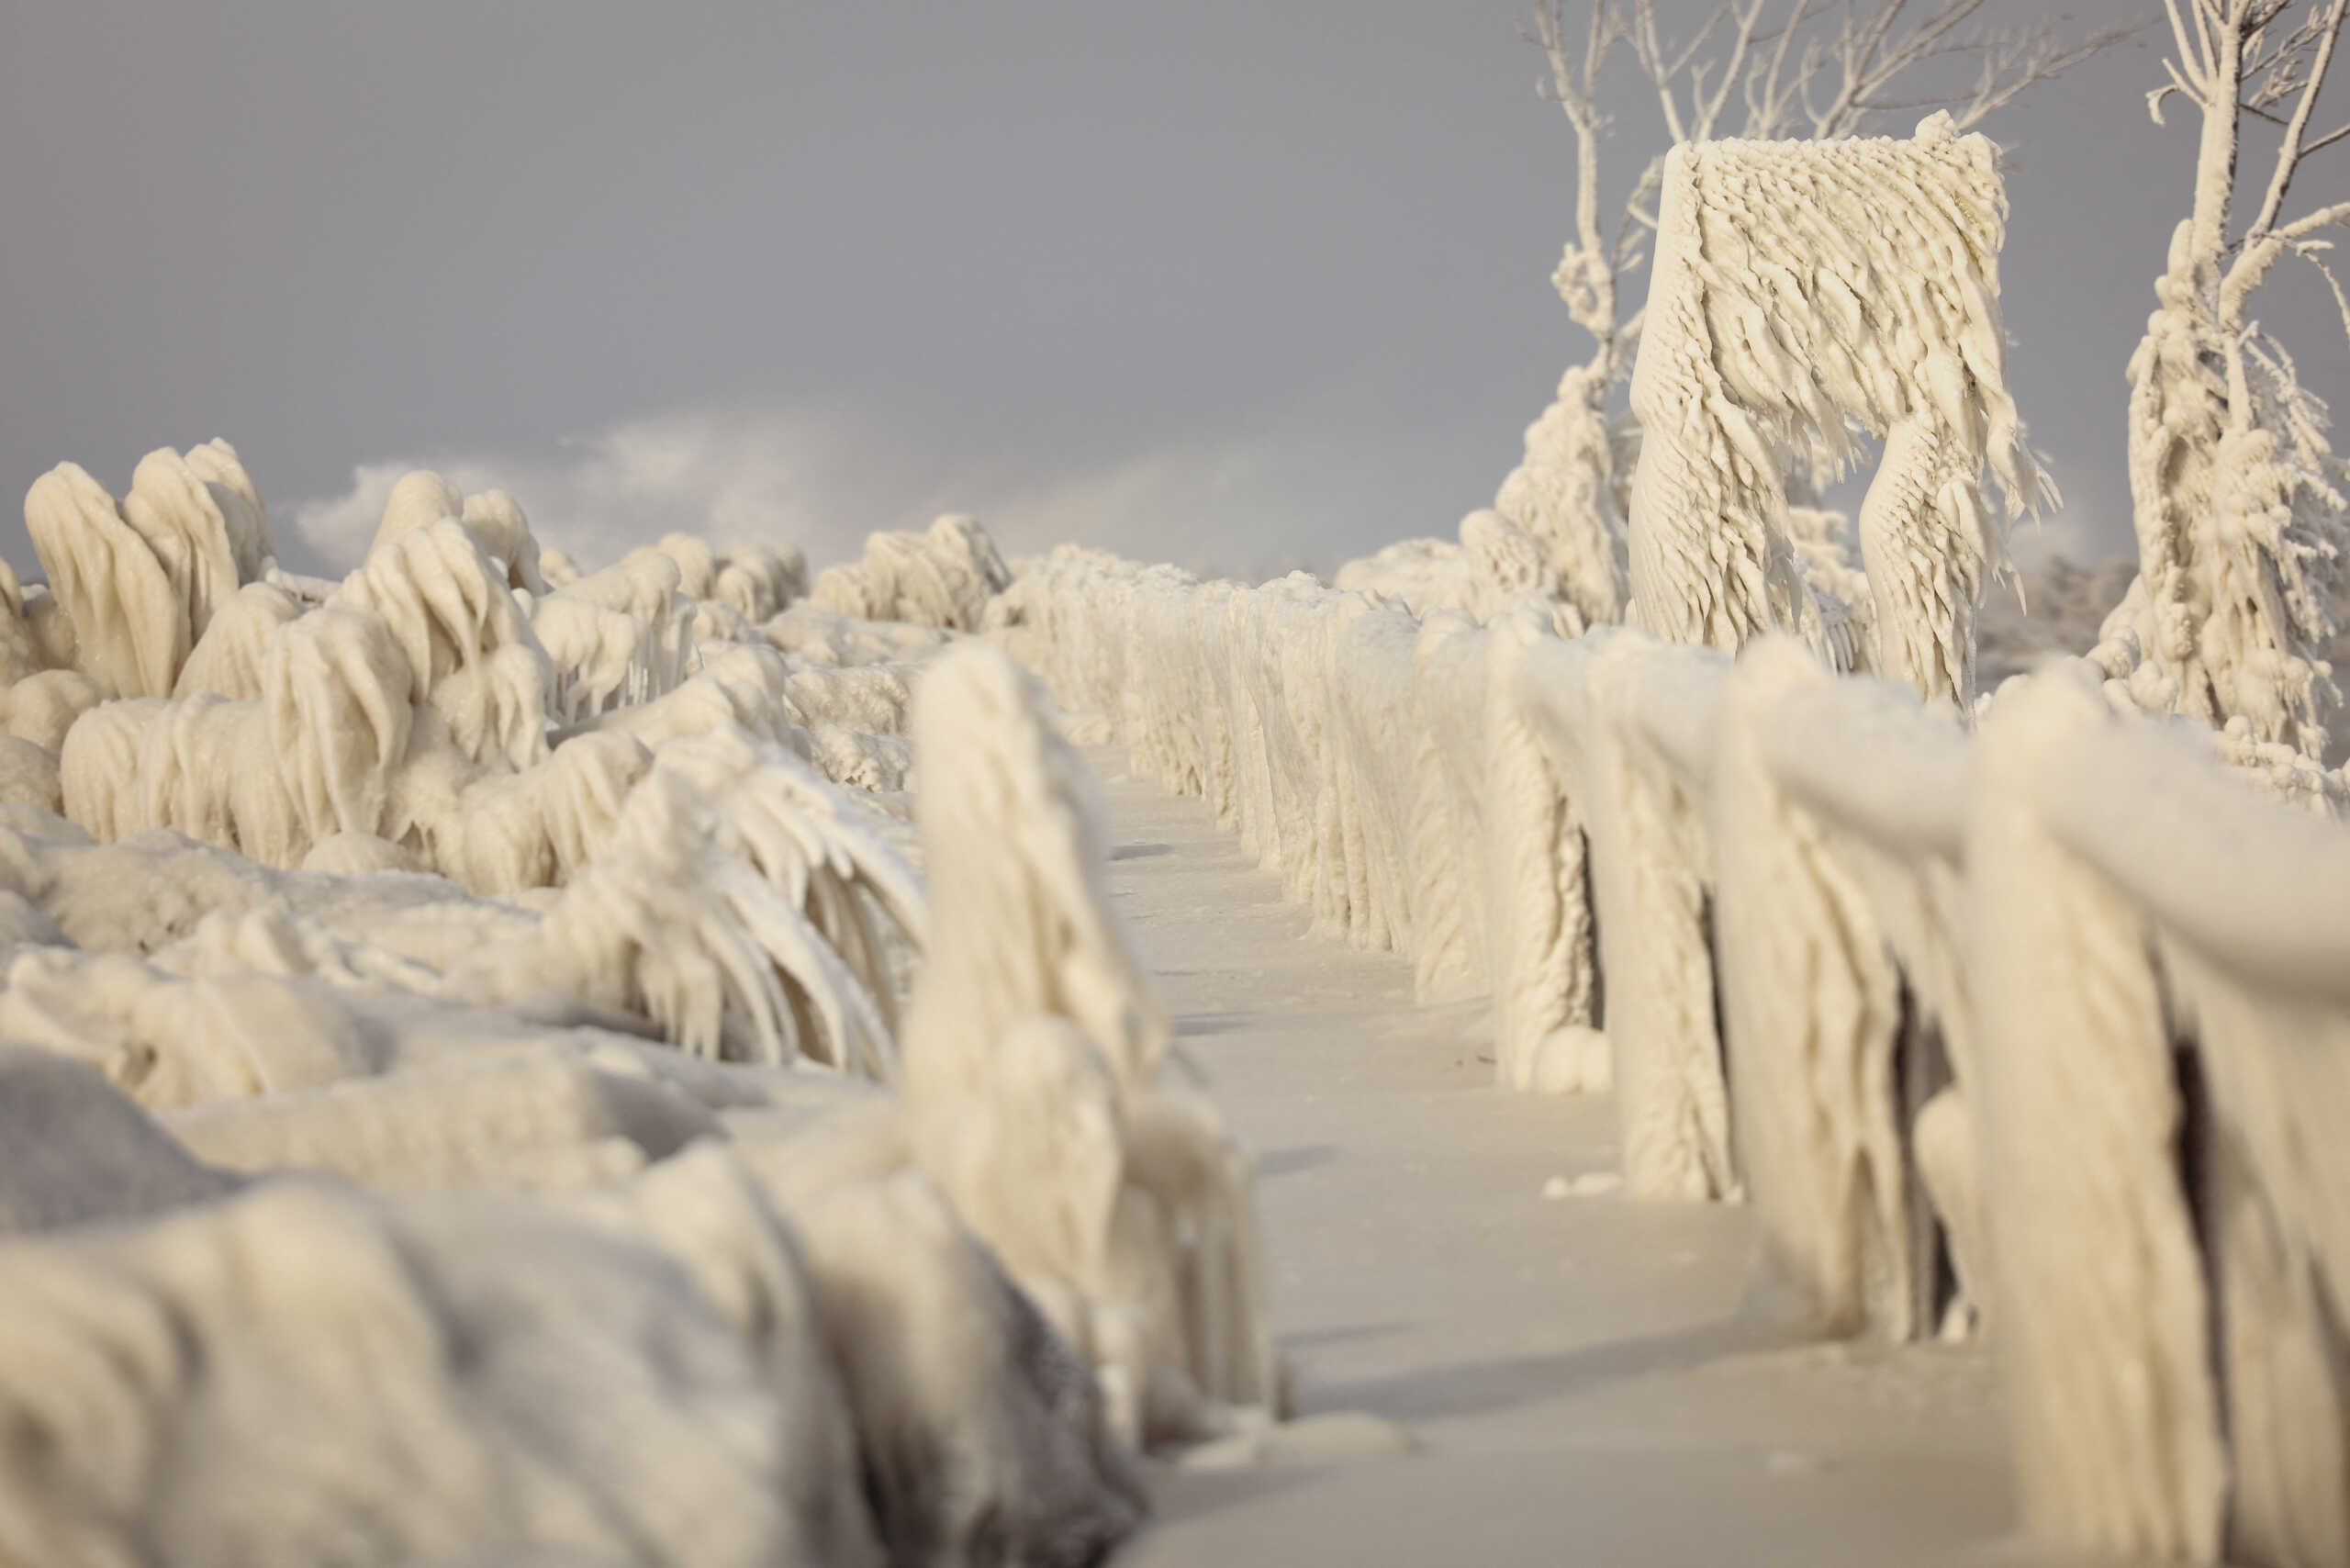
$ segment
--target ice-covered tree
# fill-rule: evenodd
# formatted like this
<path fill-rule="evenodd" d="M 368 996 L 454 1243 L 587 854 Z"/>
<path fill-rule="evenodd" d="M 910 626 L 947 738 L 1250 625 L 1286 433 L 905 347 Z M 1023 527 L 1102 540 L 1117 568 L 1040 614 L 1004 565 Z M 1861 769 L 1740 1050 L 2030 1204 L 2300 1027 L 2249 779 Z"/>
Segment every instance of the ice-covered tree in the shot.
<path fill-rule="evenodd" d="M 2141 565 L 2139 579 L 2106 626 L 2098 659 L 2139 705 L 2223 723 L 2241 717 L 2255 739 L 2322 756 L 2333 684 L 2321 653 L 2336 628 L 2331 588 L 2346 547 L 2344 474 L 2326 443 L 2323 405 L 2299 385 L 2292 359 L 2252 315 L 2253 297 L 2279 261 L 2298 256 L 2323 272 L 2350 330 L 2350 300 L 2325 263 L 2326 230 L 2350 221 L 2350 200 L 2321 204 L 2288 217 L 2288 200 L 2305 162 L 2350 137 L 2350 124 L 2319 131 L 2312 123 L 2350 0 L 2165 0 L 2177 53 L 2165 62 L 2169 81 L 2149 96 L 2157 123 L 2171 95 L 2185 97 L 2201 115 L 2191 214 L 2177 227 L 2146 334 L 2130 363 L 2129 471 Z M 2246 134 L 2256 124 L 2279 128 L 2255 204 L 2244 218 Z"/>
<path fill-rule="evenodd" d="M 1979 28 L 1985 0 L 1888 0 L 1828 6 L 1819 0 L 1724 0 L 1685 40 L 1662 31 L 1659 0 L 1592 0 L 1580 26 L 1569 18 L 1567 0 L 1543 0 L 1527 31 L 1549 63 L 1543 93 L 1563 109 L 1574 136 L 1574 230 L 1553 277 L 1575 323 L 1594 340 L 1591 356 L 1565 372 L 1556 399 L 1528 429 L 1523 462 L 1504 480 L 1494 509 L 1545 544 L 1563 593 L 1591 623 L 1618 620 L 1624 604 L 1621 532 L 1633 429 L 1610 412 L 1611 391 L 1629 373 L 1644 317 L 1623 304 L 1655 228 L 1664 155 L 1652 156 L 1609 233 L 1601 215 L 1602 152 L 1611 118 L 1600 106 L 1611 57 L 1627 49 L 1655 95 L 1671 145 L 1733 135 L 1748 139 L 1840 139 L 1873 129 L 1896 115 L 1944 108 L 1963 133 L 2035 83 L 2053 76 L 2124 35 L 2110 29 L 2068 44 L 2050 19 L 2017 31 Z"/>

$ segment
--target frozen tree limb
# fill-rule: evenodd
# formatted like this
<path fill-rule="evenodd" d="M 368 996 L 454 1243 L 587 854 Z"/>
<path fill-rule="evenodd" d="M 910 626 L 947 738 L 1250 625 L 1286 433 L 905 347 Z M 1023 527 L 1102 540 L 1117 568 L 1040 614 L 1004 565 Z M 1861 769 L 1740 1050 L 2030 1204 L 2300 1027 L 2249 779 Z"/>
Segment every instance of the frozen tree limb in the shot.
<path fill-rule="evenodd" d="M 2332 592 L 2350 542 L 2350 480 L 2326 443 L 2324 407 L 2300 385 L 2289 356 L 2248 316 L 2252 297 L 2287 253 L 2311 260 L 2342 300 L 2318 234 L 2350 220 L 2350 203 L 2330 203 L 2288 217 L 2287 203 L 2300 168 L 2350 129 L 2310 136 L 2310 127 L 2350 7 L 2344 0 L 2166 0 L 2175 48 L 2167 84 L 2148 95 L 2155 121 L 2173 93 L 2197 107 L 2200 122 L 2191 213 L 2177 229 L 2146 334 L 2131 361 L 2130 475 L 2140 558 L 2140 583 L 2106 627 L 2097 658 L 2130 702 L 2219 724 L 2243 720 L 2253 742 L 2322 756 L 2337 693 L 2322 653 L 2336 631 Z M 2244 118 L 2282 125 L 2258 206 L 2239 233 L 2232 230 Z"/>

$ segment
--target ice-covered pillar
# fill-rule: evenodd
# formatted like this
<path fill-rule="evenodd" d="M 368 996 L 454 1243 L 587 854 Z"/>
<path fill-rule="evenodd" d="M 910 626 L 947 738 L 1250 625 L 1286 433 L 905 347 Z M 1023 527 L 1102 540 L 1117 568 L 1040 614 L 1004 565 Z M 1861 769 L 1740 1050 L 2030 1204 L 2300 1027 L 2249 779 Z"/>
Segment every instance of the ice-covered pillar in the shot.
<path fill-rule="evenodd" d="M 1704 1201 L 1735 1193 L 1724 1060 L 1717 1021 L 1711 842 L 1703 791 L 1717 702 L 1728 669 L 1721 659 L 1625 636 L 1605 642 L 1590 671 L 1579 740 L 1585 750 L 1580 808 L 1588 829 L 1607 1038 L 1627 1189 L 1636 1195 Z"/>
<path fill-rule="evenodd" d="M 901 1091 L 914 1158 L 1048 1316 L 1094 1362 L 1113 1419 L 1130 1441 L 1214 1434 L 1238 1406 L 1271 1406 L 1277 1396 L 1249 1164 L 1206 1099 L 1160 1076 L 1170 1028 L 1102 887 L 1102 833 L 1082 763 L 1045 721 L 1040 692 L 1000 650 L 968 640 L 939 655 L 923 677 L 913 723 L 922 772 L 918 812 L 932 900 L 932 940 L 903 1030 Z"/>
<path fill-rule="evenodd" d="M 2350 1149 L 2338 1132 L 2350 1105 L 2350 840 L 2338 824 L 2258 797 L 2221 769 L 2194 729 L 2113 716 L 2087 666 L 2048 671 L 1996 704 L 1980 744 L 1968 840 L 1986 1209 L 2026 1520 L 2053 1545 L 2112 1554 L 2268 1568 L 2350 1562 L 2350 1393 L 2343 1304 L 2350 1295 Z"/>
<path fill-rule="evenodd" d="M 1463 693 L 1483 690 L 1488 633 L 1456 611 L 1438 611 L 1422 619 L 1414 651 L 1415 795 L 1410 840 L 1415 939 L 1415 996 L 1423 1002 L 1483 993 L 1490 986 L 1489 946 L 1482 879 L 1483 862 L 1483 702 L 1463 700 Z"/>
<path fill-rule="evenodd" d="M 1997 703 L 1976 745 L 1965 853 L 1970 879 L 1969 981 L 1976 1010 L 1982 1171 L 1996 1315 L 2025 1522 L 2042 1539 L 2070 1549 L 2200 1562 L 2216 1561 L 2227 1493 L 2203 1269 L 2178 1159 L 2187 1109 L 2146 924 L 2126 901 L 2054 834 L 2039 800 L 2042 782 L 2080 728 L 2103 719 L 2095 693 L 2046 676 Z"/>
<path fill-rule="evenodd" d="M 1488 634 L 1484 762 L 1489 797 L 1485 825 L 1488 928 L 1492 933 L 1496 1079 L 1505 1089 L 1595 1092 L 1607 1089 L 1611 1074 L 1605 1038 L 1595 1033 L 1598 982 L 1595 931 L 1587 886 L 1584 828 L 1571 794 L 1541 744 L 1528 703 L 1540 700 L 1521 682 L 1531 652 L 1555 638 L 1547 617 L 1527 608 L 1495 622 Z"/>
<path fill-rule="evenodd" d="M 1942 1085 L 1924 1082 L 1906 1047 L 1922 1046 L 1871 889 L 1840 849 L 1831 825 L 1786 786 L 1774 744 L 1795 729 L 1807 751 L 1834 751 L 1845 766 L 1902 779 L 1900 764 L 1870 745 L 1909 742 L 1897 728 L 1868 724 L 1868 700 L 1895 689 L 1833 678 L 1787 639 L 1770 639 L 1749 650 L 1729 679 L 1718 726 L 1710 804 L 1717 857 L 1716 945 L 1738 1165 L 1774 1257 L 1827 1332 L 1850 1333 L 1869 1326 L 1897 1340 L 1934 1329 L 1933 1224 L 1911 1171 L 1910 1138 L 1920 1102 Z M 1815 722 L 1804 722 L 1805 699 L 1851 691 L 1852 700 Z"/>
<path fill-rule="evenodd" d="M 1947 116 L 1934 116 L 1909 140 L 1684 143 L 1665 160 L 1655 258 L 1630 398 L 1644 431 L 1628 522 L 1632 622 L 1668 639 L 1735 650 L 1763 632 L 1784 630 L 1834 655 L 1841 607 L 1808 577 L 1786 534 L 1785 476 L 1790 462 L 1841 464 L 1853 423 L 1886 443 L 1886 455 L 1860 519 L 1873 609 L 1870 664 L 1929 698 L 1971 705 L 1974 612 L 2000 550 L 1979 494 L 1985 465 L 1997 476 L 2011 513 L 2037 500 L 2041 480 L 2006 388 L 1997 271 L 2005 207 L 1995 147 L 1982 136 L 1953 137 Z"/>

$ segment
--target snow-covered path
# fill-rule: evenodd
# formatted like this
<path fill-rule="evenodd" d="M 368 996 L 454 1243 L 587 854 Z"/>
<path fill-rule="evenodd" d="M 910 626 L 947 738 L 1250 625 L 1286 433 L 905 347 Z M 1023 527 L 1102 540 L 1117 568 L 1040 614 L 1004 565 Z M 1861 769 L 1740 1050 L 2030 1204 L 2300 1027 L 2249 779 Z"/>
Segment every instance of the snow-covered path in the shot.
<path fill-rule="evenodd" d="M 1805 1345 L 1751 1289 L 1753 1230 L 1739 1208 L 1631 1204 L 1608 1192 L 1615 1133 L 1605 1100 L 1511 1096 L 1494 1090 L 1480 1006 L 1415 1007 L 1406 963 L 1321 937 L 1199 803 L 1126 778 L 1115 750 L 1093 749 L 1112 827 L 1111 893 L 1176 1016 L 1178 1035 L 1259 1164 L 1280 1344 L 1294 1372 L 1301 1413 L 1364 1409 L 1405 1424 L 1420 1443 L 1410 1458 L 1158 1476 L 1158 1522 L 1118 1558 L 1123 1568 L 1177 1563 L 1511 1564 L 1906 1564 L 2031 1561 L 2010 1544 L 2009 1489 L 1992 1370 L 1981 1350 Z M 1545 1198 L 1545 1183 L 1589 1177 L 1580 1193 Z"/>

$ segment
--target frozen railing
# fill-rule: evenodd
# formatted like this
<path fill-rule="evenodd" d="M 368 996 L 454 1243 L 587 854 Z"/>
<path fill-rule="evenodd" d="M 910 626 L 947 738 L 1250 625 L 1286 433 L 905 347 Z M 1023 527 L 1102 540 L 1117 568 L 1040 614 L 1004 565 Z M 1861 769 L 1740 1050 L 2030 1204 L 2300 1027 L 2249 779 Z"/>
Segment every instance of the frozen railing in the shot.
<path fill-rule="evenodd" d="M 1826 1327 L 1908 1338 L 1970 1322 L 1982 1251 L 1965 1091 L 1972 1079 L 1970 1015 L 1957 958 L 1968 745 L 1953 716 L 1923 708 L 1907 687 L 1831 676 L 1791 643 L 1754 644 L 1729 679 L 1715 729 L 1712 789 L 1718 965 L 1737 1149 L 1748 1193 L 1777 1260 Z"/>
<path fill-rule="evenodd" d="M 2350 1098 L 2350 834 L 2324 820 L 2251 798 L 2167 726 L 2115 721 L 2084 683 L 2046 678 L 1998 703 L 1980 737 L 1968 803 L 1967 983 L 1977 1013 L 1983 1169 L 1995 1293 L 2027 1517 L 2042 1535 L 2080 1546 L 2197 1561 L 2294 1563 L 2350 1562 L 2345 1473 L 2344 1304 L 2350 1304 L 2350 1143 L 2341 1132 Z"/>
<path fill-rule="evenodd" d="M 1729 664 L 1722 655 L 1619 632 L 1529 649 L 1509 700 L 1544 743 L 1552 776 L 1580 805 L 1605 1005 L 1604 1014 L 1628 1189 L 1637 1195 L 1698 1199 L 1727 1196 L 1736 1190 L 1712 954 L 1711 833 L 1706 812 L 1714 712 Z"/>
<path fill-rule="evenodd" d="M 2337 1129 L 2350 1104 L 2350 833 L 2229 778 L 2200 733 L 2111 713 L 2084 666 L 2062 666 L 2001 694 L 1978 737 L 1893 684 L 1830 674 L 1791 641 L 1764 640 L 1738 661 L 1615 628 L 1561 640 L 1539 614 L 1426 618 L 1299 577 L 1251 589 L 1068 549 L 1032 565 L 1010 592 L 1007 635 L 1073 715 L 1104 715 L 1140 774 L 1204 799 L 1331 935 L 1410 957 L 1422 998 L 1491 995 L 1498 1080 L 1510 1088 L 1615 1091 L 1628 1190 L 1650 1196 L 1745 1199 L 1777 1263 L 1826 1330 L 1914 1338 L 1987 1319 L 2007 1370 L 2026 1515 L 2040 1536 L 2073 1548 L 2265 1563 L 2349 1562 L 2350 1143 Z"/>

